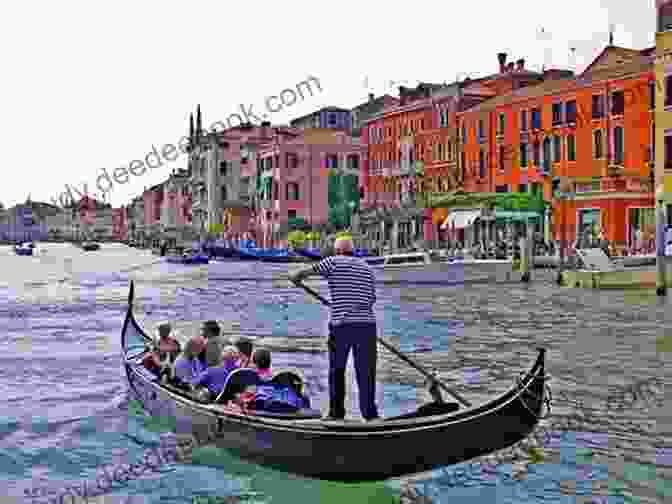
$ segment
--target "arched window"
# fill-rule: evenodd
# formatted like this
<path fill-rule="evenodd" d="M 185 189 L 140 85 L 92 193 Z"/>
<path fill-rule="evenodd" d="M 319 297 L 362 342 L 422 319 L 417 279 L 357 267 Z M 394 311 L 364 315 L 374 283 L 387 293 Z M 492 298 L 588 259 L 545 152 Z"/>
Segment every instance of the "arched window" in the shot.
<path fill-rule="evenodd" d="M 624 161 L 624 149 L 623 128 L 619 126 L 614 128 L 614 161 L 616 165 L 622 165 Z"/>
<path fill-rule="evenodd" d="M 593 140 L 594 148 L 593 146 L 594 154 L 594 158 L 599 159 L 603 158 L 603 139 L 601 130 L 595 130 L 593 133 Z"/>

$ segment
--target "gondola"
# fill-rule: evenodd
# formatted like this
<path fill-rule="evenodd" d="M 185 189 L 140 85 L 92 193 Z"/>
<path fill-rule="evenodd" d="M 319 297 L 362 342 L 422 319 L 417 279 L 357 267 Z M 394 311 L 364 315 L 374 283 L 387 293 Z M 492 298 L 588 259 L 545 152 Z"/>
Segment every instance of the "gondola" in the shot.
<path fill-rule="evenodd" d="M 526 437 L 538 423 L 546 397 L 545 350 L 540 349 L 535 363 L 527 373 L 522 373 L 510 390 L 489 402 L 460 411 L 456 403 L 430 403 L 409 414 L 365 423 L 353 420 L 337 421 L 323 421 L 318 411 L 304 410 L 291 414 L 273 414 L 260 411 L 245 414 L 232 411 L 224 405 L 200 402 L 179 389 L 164 383 L 141 365 L 149 338 L 136 321 L 133 314 L 134 286 L 131 282 L 126 316 L 121 337 L 123 361 L 130 394 L 142 403 L 146 411 L 155 416 L 175 418 L 177 434 L 192 434 L 201 442 L 210 442 L 245 460 L 301 476 L 349 483 L 384 480 L 455 464 L 511 446 Z"/>
<path fill-rule="evenodd" d="M 203 254 L 191 254 L 193 255 L 179 256 L 167 256 L 165 260 L 169 263 L 177 264 L 192 265 L 196 265 L 209 264 L 210 256 Z"/>
<path fill-rule="evenodd" d="M 85 251 L 96 251 L 100 249 L 100 244 L 93 242 L 86 242 L 82 244 L 81 248 Z"/>

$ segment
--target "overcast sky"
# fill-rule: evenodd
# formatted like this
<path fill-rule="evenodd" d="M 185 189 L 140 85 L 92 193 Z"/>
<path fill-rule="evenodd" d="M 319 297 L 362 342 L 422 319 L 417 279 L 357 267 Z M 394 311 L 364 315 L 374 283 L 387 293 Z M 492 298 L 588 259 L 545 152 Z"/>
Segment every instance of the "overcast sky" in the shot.
<path fill-rule="evenodd" d="M 323 91 L 269 117 L 275 123 L 283 123 L 325 105 L 352 107 L 362 102 L 369 92 L 395 94 L 399 84 L 414 85 L 419 81 L 440 82 L 497 72 L 496 52 L 508 52 L 510 61 L 525 57 L 527 67 L 569 67 L 580 72 L 607 44 L 610 22 L 614 25 L 616 45 L 640 49 L 654 44 L 655 1 L 566 0 L 562 3 L 532 1 L 465 3 L 418 1 L 412 3 L 344 0 L 332 3 L 296 0 L 288 4 L 257 2 L 118 0 L 112 3 L 63 1 L 4 2 L 0 8 L 1 83 L 0 96 L 3 181 L 0 185 L 0 202 L 8 206 L 24 201 L 29 193 L 33 200 L 50 201 L 65 191 L 65 184 L 97 193 L 96 181 L 103 168 L 110 172 L 168 143 L 175 143 L 187 132 L 189 114 L 200 102 L 205 126 L 251 105 L 258 115 L 264 111 L 264 99 L 313 76 L 319 79 Z M 186 167 L 185 155 L 111 190 L 111 204 L 125 204 L 146 187 L 166 179 L 171 168 Z"/>

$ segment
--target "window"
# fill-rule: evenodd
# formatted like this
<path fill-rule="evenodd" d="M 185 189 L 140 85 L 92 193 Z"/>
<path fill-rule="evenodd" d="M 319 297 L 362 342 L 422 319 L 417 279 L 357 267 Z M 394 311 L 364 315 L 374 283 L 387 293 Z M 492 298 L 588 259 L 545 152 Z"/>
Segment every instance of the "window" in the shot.
<path fill-rule="evenodd" d="M 540 145 L 539 141 L 535 141 L 533 145 L 533 166 L 539 166 L 540 162 Z"/>
<path fill-rule="evenodd" d="M 219 163 L 220 171 L 220 175 L 223 176 L 227 176 L 228 167 L 227 162 L 228 161 L 222 161 Z"/>
<path fill-rule="evenodd" d="M 479 120 L 478 125 L 478 139 L 479 141 L 483 141 L 484 139 L 484 122 L 483 120 Z"/>
<path fill-rule="evenodd" d="M 576 118 L 577 112 L 576 103 L 575 99 L 570 101 L 566 102 L 565 106 L 566 120 L 565 122 L 571 124 L 576 122 Z"/>
<path fill-rule="evenodd" d="M 279 192 L 278 183 L 275 181 L 273 181 L 273 200 L 278 200 L 279 198 Z"/>
<path fill-rule="evenodd" d="M 499 163 L 499 170 L 504 172 L 505 168 L 505 148 L 502 144 L 499 147 L 499 157 L 498 155 Z"/>
<path fill-rule="evenodd" d="M 523 110 L 522 112 L 521 110 L 521 131 L 525 131 L 524 132 L 528 130 L 528 123 L 527 110 Z"/>
<path fill-rule="evenodd" d="M 498 193 L 507 193 L 508 191 L 508 185 L 503 185 L 499 186 L 496 186 L 496 188 L 495 192 Z"/>
<path fill-rule="evenodd" d="M 355 170 L 359 169 L 359 156 L 350 154 L 347 159 L 347 167 L 350 169 Z"/>
<path fill-rule="evenodd" d="M 552 182 L 552 189 L 551 187 L 552 195 L 554 196 L 558 195 L 557 194 L 560 190 L 560 179 L 554 179 Z"/>
<path fill-rule="evenodd" d="M 297 211 L 295 210 L 288 210 L 288 219 L 296 219 L 297 217 Z"/>
<path fill-rule="evenodd" d="M 603 158 L 603 145 L 602 130 L 595 130 L 593 133 L 593 140 L 594 148 L 593 146 L 594 156 L 595 159 L 599 159 Z"/>
<path fill-rule="evenodd" d="M 498 131 L 498 135 L 503 135 L 505 130 L 505 114 L 501 113 L 503 114 L 499 114 Z"/>
<path fill-rule="evenodd" d="M 555 126 L 560 125 L 562 122 L 562 103 L 554 103 L 552 106 L 552 125 Z"/>
<path fill-rule="evenodd" d="M 466 142 L 467 140 L 467 134 L 466 125 L 464 124 L 462 124 L 461 133 L 462 138 L 462 142 Z"/>
<path fill-rule="evenodd" d="M 665 169 L 672 169 L 672 135 L 666 135 L 665 138 L 664 150 L 665 150 L 664 154 L 665 158 Z"/>
<path fill-rule="evenodd" d="M 228 195 L 226 186 L 222 186 L 221 189 L 221 200 L 223 201 L 227 201 L 227 197 Z"/>
<path fill-rule="evenodd" d="M 650 81 L 649 84 L 649 106 L 650 110 L 654 110 L 655 108 L 656 94 L 656 85 L 655 81 Z"/>
<path fill-rule="evenodd" d="M 543 171 L 546 173 L 550 173 L 551 163 L 551 143 L 550 138 L 546 137 L 543 142 Z"/>
<path fill-rule="evenodd" d="M 299 188 L 298 184 L 294 182 L 291 182 L 286 184 L 286 199 L 290 201 L 298 201 L 299 199 Z"/>
<path fill-rule="evenodd" d="M 623 128 L 619 126 L 614 128 L 614 160 L 616 165 L 623 165 L 624 159 L 624 149 Z"/>
<path fill-rule="evenodd" d="M 479 176 L 482 178 L 486 177 L 485 176 L 485 154 L 483 150 L 479 150 Z"/>
<path fill-rule="evenodd" d="M 327 168 L 334 169 L 338 168 L 338 159 L 337 155 L 327 155 Z"/>
<path fill-rule="evenodd" d="M 526 184 L 519 184 L 518 191 L 520 193 L 527 193 L 528 191 L 528 185 Z"/>
<path fill-rule="evenodd" d="M 655 162 L 656 142 L 656 135 L 655 122 L 652 123 L 651 134 L 651 147 L 650 162 L 654 163 Z"/>
<path fill-rule="evenodd" d="M 528 164 L 528 144 L 523 142 L 520 146 L 520 166 L 525 168 Z"/>
<path fill-rule="evenodd" d="M 612 103 L 611 114 L 616 116 L 623 115 L 624 111 L 624 91 L 617 91 L 612 93 Z"/>
<path fill-rule="evenodd" d="M 672 5 L 668 4 L 664 4 L 658 8 L 657 17 L 658 22 L 657 27 L 657 31 L 661 32 L 669 30 L 672 30 Z"/>
<path fill-rule="evenodd" d="M 557 163 L 561 161 L 561 137 L 557 135 L 556 134 L 553 138 L 553 161 Z"/>
<path fill-rule="evenodd" d="M 600 119 L 604 117 L 604 95 L 592 95 L 592 119 Z"/>
<path fill-rule="evenodd" d="M 532 123 L 532 129 L 541 129 L 541 112 L 539 108 L 533 108 L 532 111 L 531 117 Z"/>
<path fill-rule="evenodd" d="M 665 79 L 665 103 L 664 101 L 665 107 L 667 107 L 672 106 L 672 76 L 666 76 Z"/>
<path fill-rule="evenodd" d="M 540 195 L 542 192 L 542 184 L 540 183 L 533 183 L 531 187 L 531 194 L 534 196 Z"/>
<path fill-rule="evenodd" d="M 576 161 L 576 152 L 575 139 L 574 135 L 568 135 L 567 138 L 567 160 L 570 161 Z"/>

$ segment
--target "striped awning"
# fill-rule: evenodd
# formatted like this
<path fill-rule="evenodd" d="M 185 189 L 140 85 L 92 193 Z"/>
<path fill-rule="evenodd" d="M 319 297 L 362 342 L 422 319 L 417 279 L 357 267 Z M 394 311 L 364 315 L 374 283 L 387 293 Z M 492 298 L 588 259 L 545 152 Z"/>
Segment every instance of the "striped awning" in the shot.
<path fill-rule="evenodd" d="M 476 219 L 480 218 L 482 214 L 481 210 L 465 210 L 463 211 L 452 211 L 448 216 L 442 225 L 440 229 L 463 229 L 473 225 Z"/>

